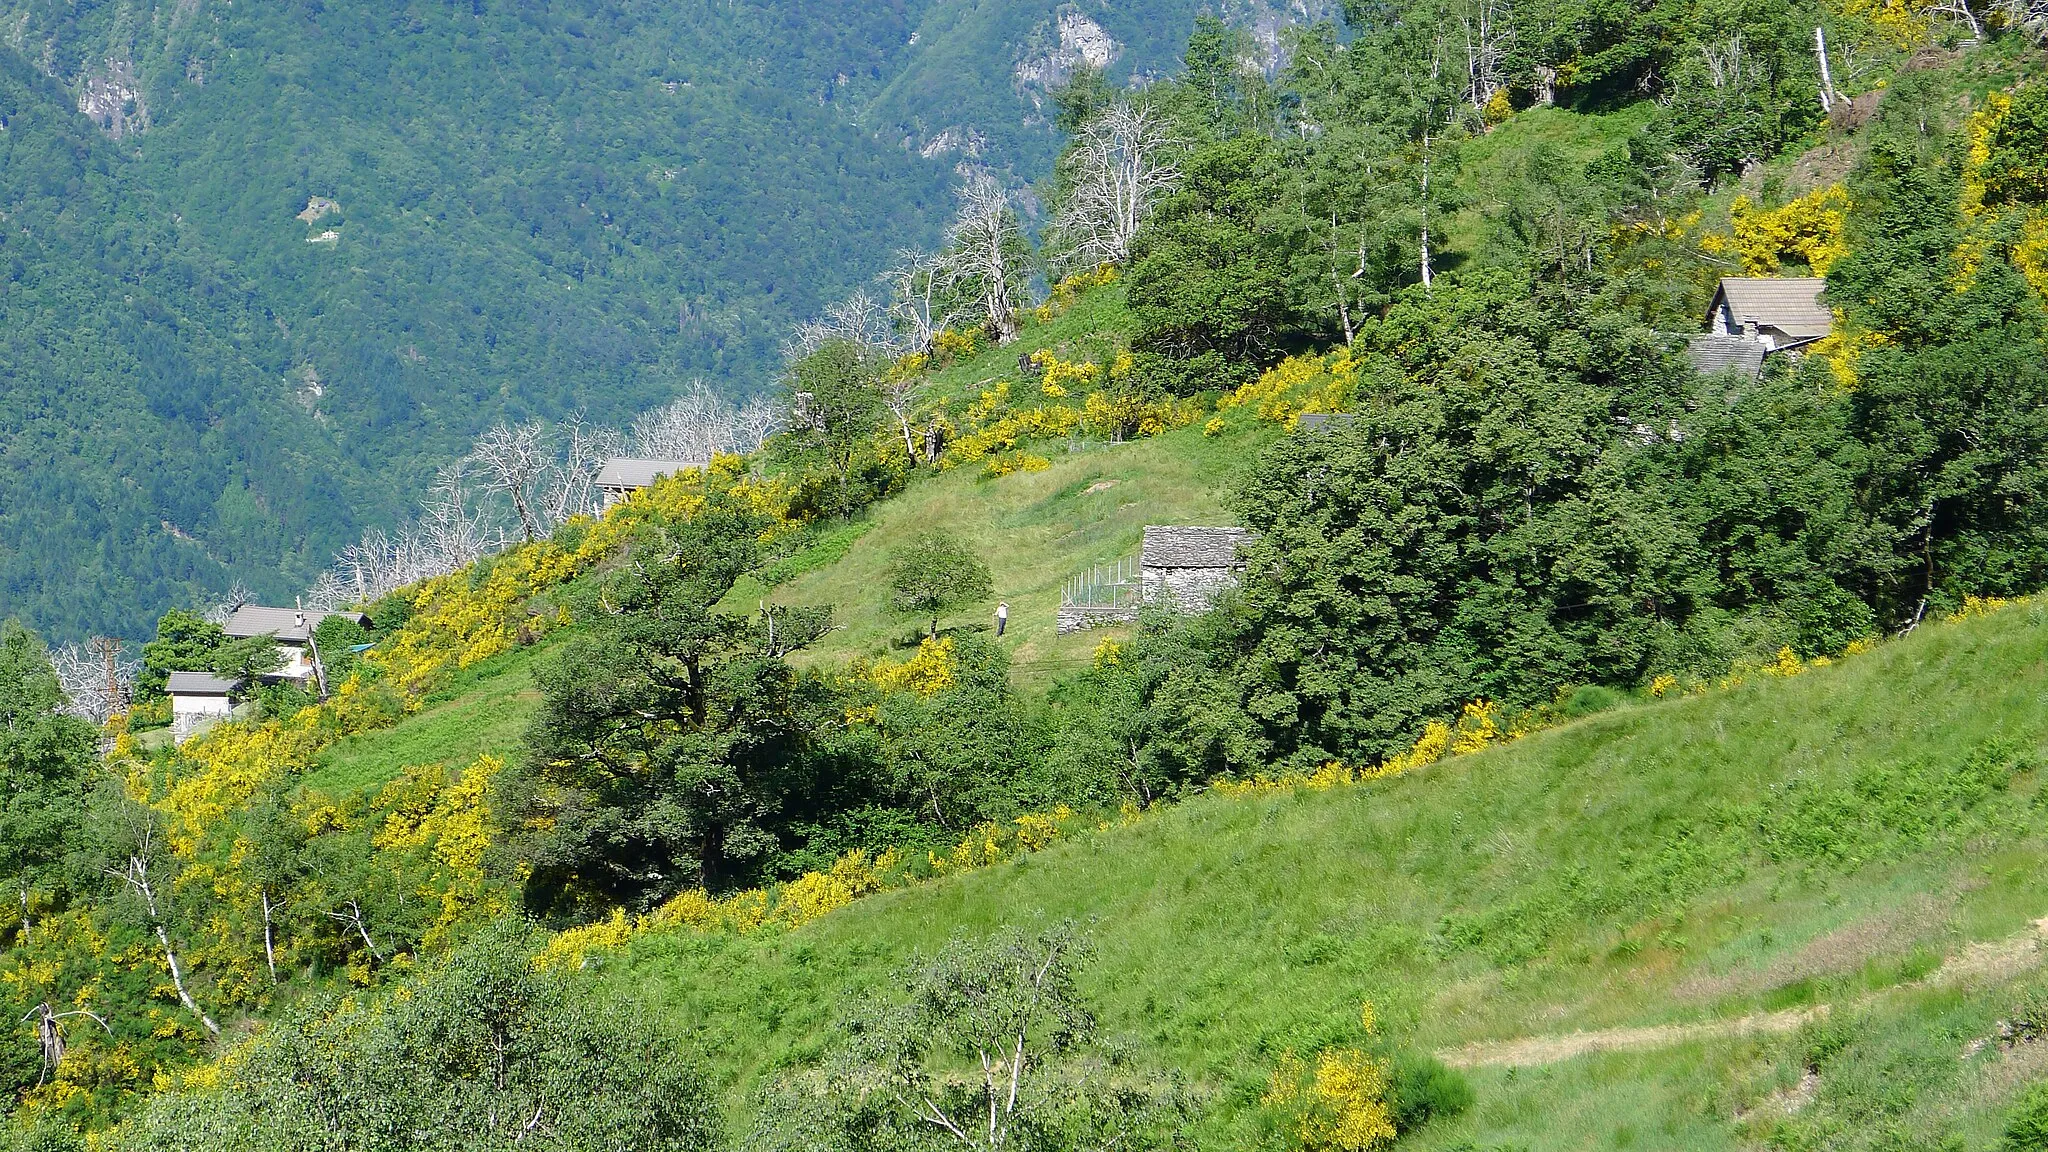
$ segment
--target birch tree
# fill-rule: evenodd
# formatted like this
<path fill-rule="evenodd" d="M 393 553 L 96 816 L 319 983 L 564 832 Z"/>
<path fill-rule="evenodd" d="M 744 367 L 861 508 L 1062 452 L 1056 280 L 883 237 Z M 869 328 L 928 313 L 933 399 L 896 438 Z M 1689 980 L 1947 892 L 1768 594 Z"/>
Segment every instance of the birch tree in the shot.
<path fill-rule="evenodd" d="M 152 808 L 128 797 L 120 781 L 109 780 L 101 792 L 101 817 L 111 838 L 105 847 L 109 858 L 102 872 L 120 884 L 131 896 L 143 928 L 155 941 L 179 1003 L 213 1036 L 219 1036 L 220 1028 L 194 998 L 171 931 L 169 898 L 175 886 L 164 853 L 156 814 Z"/>
<path fill-rule="evenodd" d="M 1144 105 L 1122 100 L 1110 105 L 1083 127 L 1066 161 L 1071 187 L 1054 220 L 1053 229 L 1064 268 L 1077 269 L 1127 262 L 1138 231 L 1160 198 L 1171 193 L 1181 177 L 1176 155 L 1187 145 L 1173 133 L 1164 115 Z"/>
<path fill-rule="evenodd" d="M 1475 113 L 1483 116 L 1489 103 L 1505 86 L 1504 63 L 1514 40 L 1514 31 L 1506 4 L 1498 0 L 1473 0 L 1470 9 L 1458 16 L 1464 40 L 1467 76 L 1464 95 Z"/>
<path fill-rule="evenodd" d="M 946 261 L 954 278 L 977 303 L 986 325 L 999 343 L 1007 343 L 1017 335 L 1016 304 L 1026 276 L 1028 250 L 1009 194 L 993 174 L 978 172 L 968 177 L 958 190 L 959 210 L 947 233 Z"/>

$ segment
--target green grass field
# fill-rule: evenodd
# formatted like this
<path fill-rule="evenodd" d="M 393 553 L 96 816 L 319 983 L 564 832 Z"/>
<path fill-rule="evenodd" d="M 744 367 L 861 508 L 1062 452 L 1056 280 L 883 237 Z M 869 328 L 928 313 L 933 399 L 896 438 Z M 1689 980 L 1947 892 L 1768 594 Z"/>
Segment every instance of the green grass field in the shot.
<path fill-rule="evenodd" d="M 398 777 L 406 767 L 434 764 L 462 767 L 484 752 L 511 760 L 522 752 L 526 727 L 540 698 L 532 676 L 532 663 L 546 645 L 509 652 L 463 671 L 425 701 L 421 710 L 391 728 L 353 735 L 325 748 L 305 782 L 309 788 L 336 794 L 372 790 Z"/>
<path fill-rule="evenodd" d="M 1117 445 L 1076 445 L 1071 452 L 1053 451 L 1048 470 L 984 479 L 978 467 L 964 467 L 920 482 L 874 510 L 859 532 L 828 537 L 818 548 L 839 551 L 837 559 L 766 589 L 753 582 L 735 590 L 732 602 L 749 607 L 761 597 L 788 604 L 831 605 L 840 628 L 802 657 L 813 664 L 843 664 L 852 657 L 885 655 L 915 643 L 924 623 L 897 616 L 889 609 L 886 572 L 893 553 L 920 533 L 936 529 L 955 532 L 990 564 L 998 598 L 1008 600 L 1011 613 L 1006 639 L 1019 683 L 1038 687 L 1085 662 L 1102 633 L 1054 636 L 1054 619 L 1064 581 L 1085 569 L 1136 554 L 1145 524 L 1232 524 L 1221 498 L 1226 479 L 1273 434 L 1255 431 L 1211 438 L 1190 427 L 1154 438 Z M 956 613 L 941 624 L 945 628 L 992 630 L 993 602 Z"/>
<path fill-rule="evenodd" d="M 1980 942 L 2012 937 L 2048 911 L 2048 827 L 2036 771 L 2048 732 L 2048 608 L 2033 606 L 1921 632 L 1841 664 L 1691 699 L 1630 705 L 1507 746 L 1376 784 L 1247 799 L 1201 797 L 1120 830 L 1089 834 L 1003 866 L 868 899 L 786 937 L 648 936 L 608 964 L 617 987 L 693 1031 L 738 1101 L 772 1069 L 816 1055 L 844 1007 L 876 992 L 899 961 L 959 933 L 1068 917 L 1086 924 L 1100 955 L 1085 979 L 1108 1031 L 1198 1084 L 1211 1108 L 1202 1147 L 1247 1147 L 1268 1073 L 1283 1050 L 1309 1052 L 1342 1039 L 1369 997 L 1394 1037 L 1438 1051 L 1585 1030 L 1723 1022 L 1777 1010 L 1832 1005 L 1824 1026 L 1474 1069 L 1479 1106 L 1417 1138 L 1417 1148 L 1732 1148 L 1756 1146 L 1770 1123 L 1846 1126 L 1819 1147 L 1871 1147 L 1884 1132 L 1960 1133 L 1979 1148 L 2037 1055 L 1994 1045 L 1965 1057 L 2032 979 L 2032 944 L 2007 949 L 2005 964 L 1937 966 Z M 1828 1052 L 1809 1102 L 1797 1086 L 1816 1049 Z"/>

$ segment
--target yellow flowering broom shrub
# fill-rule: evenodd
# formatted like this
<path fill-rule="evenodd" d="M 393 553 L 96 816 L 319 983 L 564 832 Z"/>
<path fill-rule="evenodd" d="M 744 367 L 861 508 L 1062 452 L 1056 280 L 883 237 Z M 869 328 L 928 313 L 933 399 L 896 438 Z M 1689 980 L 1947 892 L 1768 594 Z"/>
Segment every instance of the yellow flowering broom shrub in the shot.
<path fill-rule="evenodd" d="M 1842 186 L 1837 184 L 1815 190 L 1774 209 L 1757 208 L 1747 197 L 1737 196 L 1730 211 L 1736 246 L 1742 258 L 1746 275 L 1767 276 L 1778 273 L 1785 258 L 1794 257 L 1807 265 L 1813 276 L 1823 276 L 1848 252 L 1843 230 L 1851 200 Z"/>
<path fill-rule="evenodd" d="M 1388 1063 L 1356 1048 L 1333 1048 L 1319 1052 L 1312 1065 L 1290 1051 L 1283 1053 L 1260 1103 L 1277 1112 L 1289 1147 L 1304 1152 L 1375 1152 L 1390 1147 L 1396 1139 Z"/>

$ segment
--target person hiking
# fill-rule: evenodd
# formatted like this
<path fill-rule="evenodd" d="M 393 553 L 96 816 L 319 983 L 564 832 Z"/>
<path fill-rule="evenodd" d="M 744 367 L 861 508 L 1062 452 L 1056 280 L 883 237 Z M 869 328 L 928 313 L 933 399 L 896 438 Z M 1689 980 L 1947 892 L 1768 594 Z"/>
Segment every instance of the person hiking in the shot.
<path fill-rule="evenodd" d="M 1000 602 L 997 608 L 995 617 L 996 625 L 995 633 L 997 637 L 1003 636 L 1006 626 L 1009 613 L 1007 602 Z"/>

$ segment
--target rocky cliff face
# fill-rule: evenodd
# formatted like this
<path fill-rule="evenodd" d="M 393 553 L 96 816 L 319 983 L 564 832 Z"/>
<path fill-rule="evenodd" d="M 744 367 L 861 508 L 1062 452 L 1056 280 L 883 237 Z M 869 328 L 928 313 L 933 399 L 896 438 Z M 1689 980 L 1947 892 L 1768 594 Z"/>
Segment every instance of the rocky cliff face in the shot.
<path fill-rule="evenodd" d="M 0 0 L 0 45 L 31 61 L 39 70 L 63 83 L 75 95 L 77 110 L 115 140 L 140 134 L 152 127 L 152 110 L 181 85 L 203 85 L 219 49 L 219 15 L 207 9 L 206 0 L 121 0 L 107 5 L 33 5 L 17 0 Z"/>
<path fill-rule="evenodd" d="M 1015 66 L 1014 73 L 1018 85 L 1037 106 L 1045 93 L 1065 83 L 1079 66 L 1106 70 L 1121 53 L 1121 47 L 1103 27 L 1073 4 L 1062 4 L 1050 22 L 1053 43 L 1042 51 L 1030 53 Z M 1046 35 L 1046 26 L 1041 24 L 1033 39 Z"/>

